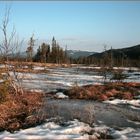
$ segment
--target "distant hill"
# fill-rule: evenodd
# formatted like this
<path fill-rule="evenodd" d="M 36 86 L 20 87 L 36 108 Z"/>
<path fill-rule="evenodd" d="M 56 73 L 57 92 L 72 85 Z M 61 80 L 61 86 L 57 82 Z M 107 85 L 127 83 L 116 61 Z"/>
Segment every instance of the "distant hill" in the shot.
<path fill-rule="evenodd" d="M 113 58 L 115 58 L 122 57 L 127 58 L 131 60 L 135 60 L 140 59 L 140 44 L 135 46 L 119 49 L 112 49 L 112 54 Z M 104 53 L 109 54 L 111 53 L 111 50 L 108 50 L 100 53 L 96 53 L 89 56 L 89 58 L 93 58 L 91 57 L 98 58 L 104 58 L 102 57 L 106 54 Z"/>
<path fill-rule="evenodd" d="M 12 58 L 17 56 L 21 58 L 26 58 L 27 56 L 27 55 L 26 51 L 22 52 L 21 52 L 13 54 L 9 54 L 9 57 Z M 37 52 L 33 52 L 32 56 L 33 54 L 33 57 L 36 53 Z"/>
<path fill-rule="evenodd" d="M 86 51 L 74 50 L 67 50 L 67 55 L 70 57 L 75 59 L 76 58 L 83 57 L 87 57 L 91 55 L 97 53 L 95 52 Z M 14 54 L 9 54 L 9 57 L 12 57 L 10 58 L 18 56 L 21 58 L 26 58 L 27 56 L 27 54 L 25 50 L 24 52 L 22 52 Z M 33 52 L 33 56 L 35 56 L 36 52 Z"/>
<path fill-rule="evenodd" d="M 69 57 L 76 58 L 83 57 L 87 57 L 96 53 L 96 52 L 85 51 L 75 50 L 67 50 L 67 54 Z"/>

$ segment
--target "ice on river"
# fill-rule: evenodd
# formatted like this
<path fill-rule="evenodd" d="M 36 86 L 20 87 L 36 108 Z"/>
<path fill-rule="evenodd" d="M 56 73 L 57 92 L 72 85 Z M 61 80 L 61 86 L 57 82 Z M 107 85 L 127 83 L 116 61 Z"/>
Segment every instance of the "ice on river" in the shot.
<path fill-rule="evenodd" d="M 89 137 L 88 131 L 89 133 L 93 128 L 95 132 L 92 136 L 94 138 L 102 132 L 104 131 L 109 134 L 113 137 L 119 139 L 139 139 L 140 137 L 140 128 L 126 127 L 112 128 L 104 124 L 96 125 L 92 127 L 91 127 L 87 124 L 83 122 L 79 122 L 78 120 L 72 120 L 74 121 L 69 121 L 68 120 L 67 125 L 61 125 L 54 122 L 47 122 L 41 125 L 27 129 L 23 130 L 21 130 L 12 134 L 6 131 L 0 133 L 0 139 L 89 139 L 90 135 Z M 85 70 L 87 69 L 80 70 L 76 68 L 58 68 L 52 69 L 48 68 L 49 72 L 47 73 L 17 73 L 18 78 L 20 79 L 22 84 L 24 88 L 29 89 L 33 91 L 46 92 L 58 89 L 59 88 L 68 88 L 74 85 L 74 84 L 78 84 L 79 86 L 83 85 L 94 84 L 102 84 L 103 80 L 104 77 L 100 75 L 96 72 L 95 71 L 89 72 Z M 109 103 L 116 104 L 125 103 L 129 104 L 133 107 L 135 107 L 139 108 L 140 104 L 139 100 L 125 101 L 127 100 L 115 100 L 113 101 L 106 101 Z M 135 71 L 135 72 L 130 73 L 126 72 L 127 73 L 129 77 L 124 81 L 131 81 L 140 82 L 140 72 Z M 37 67 L 33 69 L 35 69 L 39 70 L 40 69 L 44 69 L 41 67 Z M 103 111 L 103 117 L 106 115 Z M 13 75 L 13 73 L 10 74 Z"/>
<path fill-rule="evenodd" d="M 130 105 L 133 109 L 135 106 L 135 110 L 136 108 L 140 110 L 140 99 L 127 100 L 115 99 L 110 101 L 108 100 L 103 102 L 117 105 L 119 104 Z"/>
<path fill-rule="evenodd" d="M 24 88 L 32 90 L 33 89 L 40 89 L 45 91 L 46 92 L 54 90 L 60 88 L 67 88 L 72 86 L 76 84 L 80 85 L 79 86 L 91 84 L 101 84 L 103 81 L 103 76 L 98 75 L 94 73 L 92 75 L 89 73 L 85 74 L 84 72 L 79 71 L 78 72 L 76 68 L 57 68 L 53 69 L 47 69 L 50 71 L 47 73 L 17 73 L 17 77 L 23 80 L 21 81 Z M 12 76 L 12 73 L 11 74 Z"/>
<path fill-rule="evenodd" d="M 46 91 L 44 92 L 48 92 L 59 88 L 68 88 L 76 84 L 76 85 L 83 86 L 81 85 L 98 84 L 102 84 L 104 81 L 104 77 L 97 72 L 93 71 L 86 71 L 88 70 L 81 68 L 77 68 L 73 67 L 75 68 L 50 68 L 46 69 L 50 72 L 44 73 L 17 73 L 17 77 L 20 79 L 22 79 L 21 81 L 24 88 L 32 90 L 33 89 L 40 89 Z M 127 71 L 125 72 L 129 77 L 123 81 L 129 81 L 140 82 L 140 72 L 138 72 L 134 71 L 133 73 L 129 73 Z M 35 67 L 34 69 L 43 69 L 41 68 Z M 11 71 L 11 75 L 13 75 L 12 73 Z M 108 79 L 110 77 L 109 75 Z M 109 81 L 109 79 L 106 80 Z"/>

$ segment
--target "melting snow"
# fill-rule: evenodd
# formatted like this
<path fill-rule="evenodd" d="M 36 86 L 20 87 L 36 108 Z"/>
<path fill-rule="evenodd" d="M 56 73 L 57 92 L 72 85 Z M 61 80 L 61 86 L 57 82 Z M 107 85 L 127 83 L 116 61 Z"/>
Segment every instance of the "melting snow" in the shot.
<path fill-rule="evenodd" d="M 103 76 L 97 75 L 97 73 L 91 72 L 93 73 L 88 72 L 84 73 L 76 68 L 57 68 L 55 69 L 47 69 L 51 72 L 49 73 L 41 73 L 37 74 L 29 73 L 23 74 L 25 73 L 16 73 L 18 77 L 22 79 L 23 85 L 24 87 L 29 89 L 33 92 L 40 92 L 51 90 L 55 90 L 58 88 L 67 88 L 71 86 L 75 83 L 76 83 L 81 86 L 81 85 L 94 84 L 102 84 L 103 80 Z M 76 120 L 68 122 L 69 125 L 65 126 L 59 125 L 53 122 L 46 122 L 45 124 L 35 127 L 23 130 L 21 130 L 12 134 L 6 131 L 0 133 L 0 139 L 53 139 L 89 139 L 89 135 L 87 134 L 92 128 L 88 125 L 82 122 L 77 121 L 79 120 Z M 128 128 L 123 128 L 119 130 L 115 130 L 115 129 L 100 125 L 101 126 L 95 126 L 94 129 L 96 133 L 95 134 L 95 139 L 98 134 L 99 136 L 99 132 L 104 132 L 109 131 L 109 132 L 114 138 L 121 139 L 126 139 L 130 138 L 135 139 L 139 139 L 140 137 L 140 130 L 138 127 L 137 129 L 126 127 Z M 105 103 L 116 104 L 127 104 L 131 105 L 131 108 L 138 109 L 140 108 L 140 99 L 128 101 L 129 100 L 124 100 L 114 99 L 116 100 L 109 101 L 105 101 Z M 140 82 L 140 78 L 137 76 L 139 73 L 138 71 L 135 76 L 134 73 L 129 74 L 129 79 L 124 80 L 126 81 L 134 81 Z M 60 92 L 59 92 L 55 94 L 60 98 L 68 98 L 67 96 Z M 35 70 L 44 70 L 44 67 L 34 67 Z M 100 69 L 100 67 L 88 67 L 90 68 L 96 69 Z M 122 68 L 125 70 L 129 70 L 129 68 Z M 133 68 L 130 70 L 138 70 L 134 68 Z M 1 65 L 0 65 L 1 68 L 5 66 Z M 9 74 L 13 75 L 13 72 Z M 87 68 L 87 67 L 82 67 L 84 68 L 82 69 Z"/>
<path fill-rule="evenodd" d="M 62 126 L 57 124 L 53 122 L 48 122 L 42 125 L 35 127 L 23 130 L 21 130 L 12 134 L 6 131 L 1 133 L 0 138 L 1 140 L 14 139 L 88 139 L 89 136 L 85 133 L 88 132 L 92 129 L 91 128 L 89 125 L 82 122 L 77 121 L 79 120 L 73 120 L 75 121 L 70 121 L 67 126 Z"/>
<path fill-rule="evenodd" d="M 120 128 L 120 130 L 108 127 L 109 126 L 103 125 L 94 125 L 94 127 L 90 127 L 89 125 L 79 121 L 75 119 L 76 120 L 67 122 L 65 126 L 57 124 L 54 122 L 47 122 L 43 124 L 36 127 L 30 128 L 23 130 L 21 130 L 12 134 L 6 131 L 0 133 L 0 139 L 3 140 L 12 139 L 16 140 L 21 139 L 36 139 L 34 140 L 41 139 L 81 139 L 87 139 L 93 138 L 97 139 L 97 137 L 99 137 L 101 133 L 110 135 L 115 139 L 120 140 L 124 140 L 129 139 L 138 140 L 140 137 L 140 129 L 138 128 L 136 129 L 128 127 L 124 128 Z M 88 132 L 92 132 L 90 131 L 93 130 L 93 134 L 89 135 Z"/>
<path fill-rule="evenodd" d="M 62 99 L 67 98 L 69 97 L 61 92 L 57 92 L 59 93 L 56 93 L 56 97 Z"/>
<path fill-rule="evenodd" d="M 32 69 L 37 70 L 44 70 L 45 68 L 46 67 L 42 67 L 36 66 Z"/>
<path fill-rule="evenodd" d="M 29 91 L 34 92 L 43 93 L 43 90 L 39 89 L 32 89 Z"/>
<path fill-rule="evenodd" d="M 108 100 L 103 102 L 106 102 L 104 103 L 117 104 L 115 105 L 120 104 L 128 104 L 133 106 L 140 107 L 140 100 L 125 100 L 115 99 L 111 101 Z"/>

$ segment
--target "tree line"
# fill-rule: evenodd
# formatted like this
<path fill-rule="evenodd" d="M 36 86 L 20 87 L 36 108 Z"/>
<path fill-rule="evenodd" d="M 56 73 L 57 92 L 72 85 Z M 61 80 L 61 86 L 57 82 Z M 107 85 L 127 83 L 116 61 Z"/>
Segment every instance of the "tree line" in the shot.
<path fill-rule="evenodd" d="M 27 55 L 27 61 L 31 61 L 45 63 L 58 63 L 56 64 L 67 63 L 68 61 L 67 50 L 65 49 L 64 51 L 63 49 L 58 43 L 58 41 L 57 43 L 55 39 L 53 36 L 52 43 L 51 45 L 43 42 L 39 47 L 38 46 L 37 52 L 34 57 L 33 54 L 33 48 L 35 40 L 33 38 L 33 36 L 32 36 L 29 41 L 29 46 L 26 51 Z"/>
<path fill-rule="evenodd" d="M 103 67 L 107 67 L 111 68 L 115 66 L 118 67 L 140 67 L 140 55 L 137 59 L 135 58 L 131 58 L 129 57 L 134 57 L 134 50 L 132 54 L 132 52 L 130 52 L 131 56 L 126 56 L 128 55 L 124 52 L 120 50 L 121 51 L 116 51 L 112 49 L 112 46 L 108 51 L 105 46 L 104 49 L 104 51 L 100 54 L 95 55 L 86 57 L 80 57 L 76 59 L 70 58 L 70 62 L 72 63 L 79 64 L 91 65 L 90 64 L 97 66 Z M 140 50 L 136 50 L 136 54 L 138 51 Z M 135 57 L 137 57 L 136 55 Z"/>
<path fill-rule="evenodd" d="M 69 57 L 67 53 L 67 49 L 64 50 L 59 44 L 53 36 L 52 41 L 52 43 L 51 44 L 45 43 L 44 42 L 38 47 L 37 52 L 34 57 L 33 55 L 33 51 L 35 44 L 35 42 L 34 35 L 31 36 L 29 40 L 27 49 L 26 50 L 27 55 L 26 58 L 22 58 L 20 55 L 20 51 L 19 49 L 21 45 L 22 47 L 23 40 L 19 40 L 16 31 L 14 27 L 12 28 L 11 32 L 8 32 L 9 20 L 10 8 L 8 8 L 5 13 L 5 15 L 2 21 L 2 24 L 0 24 L 0 31 L 2 31 L 0 43 L 0 60 L 2 64 L 4 61 L 15 60 L 31 62 L 50 63 L 59 63 L 57 64 L 65 63 L 84 64 L 88 65 L 92 64 L 98 66 L 111 66 L 109 67 L 118 66 L 133 66 L 140 67 L 140 56 L 136 59 L 132 59 L 130 58 L 122 52 L 118 54 L 113 51 L 112 48 L 108 51 L 107 51 L 105 46 L 104 51 L 105 53 L 101 56 L 103 57 L 85 57 L 73 58 Z M 138 53 L 137 49 L 135 54 Z M 12 54 L 12 58 L 11 56 Z"/>

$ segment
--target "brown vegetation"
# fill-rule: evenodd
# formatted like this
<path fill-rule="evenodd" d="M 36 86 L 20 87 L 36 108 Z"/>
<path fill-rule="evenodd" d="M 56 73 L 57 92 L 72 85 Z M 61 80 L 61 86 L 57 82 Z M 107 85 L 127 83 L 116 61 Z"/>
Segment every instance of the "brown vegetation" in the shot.
<path fill-rule="evenodd" d="M 7 63 L 6 61 L 5 64 L 15 65 L 19 65 L 19 64 L 23 66 L 32 66 L 30 65 L 35 66 L 44 67 L 51 68 L 55 68 L 59 66 L 65 67 L 76 66 L 76 64 L 68 64 L 64 63 L 60 64 L 54 63 L 47 63 L 35 62 L 31 62 L 19 61 L 21 62 L 15 61 L 10 61 Z M 3 63 L 4 62 L 0 63 L 3 64 Z"/>
<path fill-rule="evenodd" d="M 104 85 L 89 85 L 81 87 L 77 86 L 72 87 L 71 89 L 65 92 L 70 98 L 77 99 L 91 99 L 100 101 L 104 101 L 104 100 L 117 98 L 120 99 L 133 99 L 135 96 L 140 94 L 139 89 L 140 91 L 140 83 L 125 83 L 120 82 L 116 83 L 107 83 Z"/>
<path fill-rule="evenodd" d="M 43 100 L 43 94 L 37 93 L 26 92 L 22 95 L 16 95 L 13 93 L 7 94 L 5 101 L 3 101 L 0 105 L 0 131 L 6 130 L 12 132 L 20 129 L 21 128 L 25 128 L 30 127 L 42 122 L 43 121 L 45 116 L 42 116 L 42 114 L 40 112 L 42 108 L 43 103 L 42 98 Z"/>

